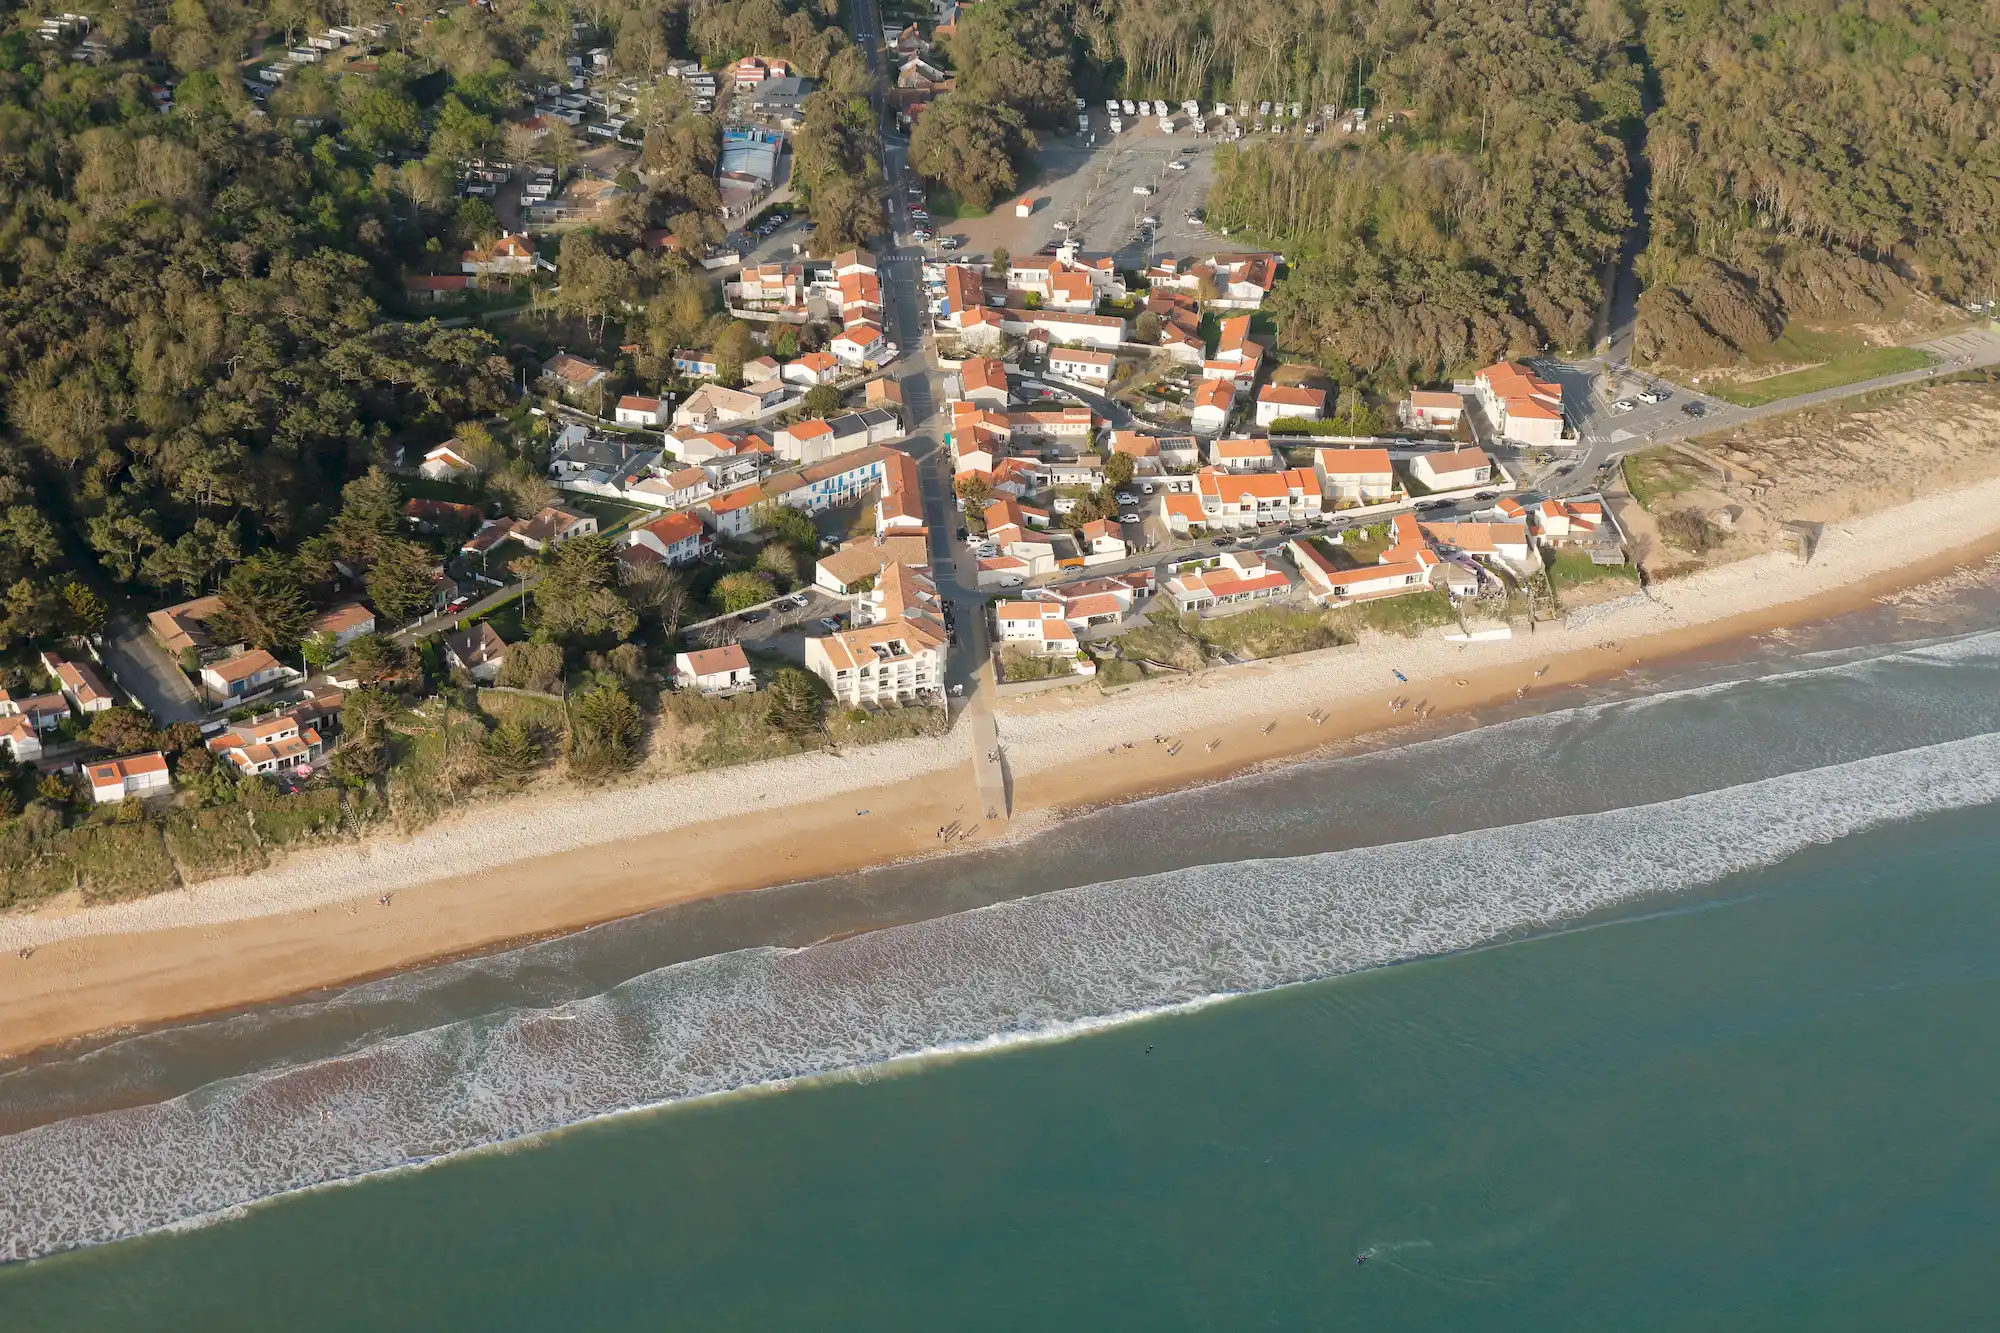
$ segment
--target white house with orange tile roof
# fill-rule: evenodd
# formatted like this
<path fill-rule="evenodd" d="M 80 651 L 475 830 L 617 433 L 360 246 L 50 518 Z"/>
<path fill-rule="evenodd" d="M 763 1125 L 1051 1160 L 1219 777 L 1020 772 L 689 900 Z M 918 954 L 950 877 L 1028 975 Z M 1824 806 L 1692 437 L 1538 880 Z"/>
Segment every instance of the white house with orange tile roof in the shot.
<path fill-rule="evenodd" d="M 886 341 L 881 329 L 864 319 L 849 324 L 830 341 L 829 350 L 842 365 L 857 366 L 877 360 L 886 349 Z"/>
<path fill-rule="evenodd" d="M 848 541 L 834 552 L 820 558 L 815 565 L 815 586 L 835 596 L 852 595 L 879 576 L 889 564 L 927 565 L 930 559 L 928 534 L 921 532 L 892 532 L 885 535 Z"/>
<path fill-rule="evenodd" d="M 1306 387 L 1269 384 L 1258 390 L 1255 409 L 1255 421 L 1260 426 L 1269 428 L 1275 421 L 1293 419 L 1315 421 L 1323 416 L 1326 398 L 1325 391 Z"/>
<path fill-rule="evenodd" d="M 489 247 L 464 251 L 461 258 L 462 271 L 469 274 L 521 275 L 533 272 L 537 265 L 535 242 L 527 234 L 503 231 L 501 237 Z"/>
<path fill-rule="evenodd" d="M 1048 357 L 1048 371 L 1051 376 L 1102 388 L 1110 383 L 1116 364 L 1116 355 L 1107 351 L 1065 348 L 1051 348 Z"/>
<path fill-rule="evenodd" d="M 210 701 L 220 703 L 243 700 L 269 689 L 291 676 L 290 670 L 261 648 L 251 648 L 232 656 L 203 666 L 200 673 L 201 683 Z"/>
<path fill-rule="evenodd" d="M 1493 476 L 1493 466 L 1487 454 L 1479 448 L 1468 448 L 1450 452 L 1420 453 L 1411 458 L 1409 465 L 1411 476 L 1431 492 L 1448 491 L 1489 483 Z"/>
<path fill-rule="evenodd" d="M 1551 498 L 1540 501 L 1527 510 L 1537 536 L 1543 545 L 1556 546 L 1574 542 L 1595 540 L 1605 523 L 1604 507 L 1599 500 L 1560 500 Z"/>
<path fill-rule="evenodd" d="M 926 528 L 919 468 L 914 459 L 899 451 L 887 449 L 883 464 L 883 472 L 875 504 L 876 531 L 878 536 L 901 532 L 923 532 Z"/>
<path fill-rule="evenodd" d="M 720 537 L 746 538 L 761 528 L 771 498 L 760 484 L 752 483 L 711 497 L 699 505 L 696 511 L 707 526 Z"/>
<path fill-rule="evenodd" d="M 1260 438 L 1219 438 L 1210 442 L 1208 454 L 1210 464 L 1223 471 L 1239 473 L 1273 471 L 1278 470 L 1278 459 L 1272 450 L 1268 440 Z"/>
<path fill-rule="evenodd" d="M 1047 310 L 1035 311 L 1007 307 L 995 313 L 1000 315 L 1002 332 L 1028 337 L 1038 332 L 1054 344 L 1065 344 L 1112 350 L 1125 340 L 1128 329 L 1127 321 L 1118 316 L 1102 316 L 1088 313 Z"/>
<path fill-rule="evenodd" d="M 807 352 L 792 361 L 784 363 L 780 371 L 780 377 L 785 382 L 811 387 L 833 383 L 839 374 L 839 362 L 832 354 L 824 351 Z"/>
<path fill-rule="evenodd" d="M 995 587 L 1018 587 L 1036 572 L 1033 563 L 1020 557 L 1008 555 L 979 558 L 976 563 L 976 584 L 981 589 Z"/>
<path fill-rule="evenodd" d="M 627 568 L 637 570 L 656 564 L 675 566 L 690 564 L 700 559 L 707 546 L 706 529 L 695 515 L 684 512 L 673 512 L 627 531 L 620 539 L 620 560 Z"/>
<path fill-rule="evenodd" d="M 658 396 L 642 395 L 622 395 L 614 406 L 614 419 L 617 424 L 645 428 L 657 428 L 663 426 L 667 420 L 666 400 Z"/>
<path fill-rule="evenodd" d="M 1530 554 L 1535 546 L 1525 523 L 1437 522 L 1421 524 L 1424 536 L 1437 545 L 1479 560 L 1496 561 L 1510 572 L 1524 574 L 1530 571 Z"/>
<path fill-rule="evenodd" d="M 731 643 L 716 648 L 677 653 L 674 659 L 673 682 L 676 689 L 697 691 L 708 696 L 722 696 L 755 690 L 757 685 L 751 665 L 741 643 Z"/>
<path fill-rule="evenodd" d="M 209 751 L 233 764 L 242 774 L 257 776 L 278 772 L 317 761 L 323 751 L 322 737 L 312 723 L 317 711 L 308 707 L 278 712 L 270 717 L 237 724 L 205 742 Z"/>
<path fill-rule="evenodd" d="M 435 446 L 427 451 L 418 467 L 419 475 L 428 480 L 448 480 L 461 476 L 468 476 L 478 471 L 475 464 L 458 451 L 456 439 Z"/>
<path fill-rule="evenodd" d="M 627 489 L 632 500 L 657 508 L 675 510 L 691 507 L 714 492 L 708 471 L 704 468 L 689 466 L 665 471 L 637 482 Z"/>
<path fill-rule="evenodd" d="M 965 359 L 958 370 L 959 386 L 958 399 L 1004 412 L 1009 403 L 1010 393 L 1007 367 L 995 357 L 973 356 Z"/>
<path fill-rule="evenodd" d="M 1202 499 L 1198 494 L 1183 492 L 1163 492 L 1158 495 L 1157 501 L 1161 519 L 1176 535 L 1186 535 L 1195 527 L 1205 524 L 1207 520 Z"/>
<path fill-rule="evenodd" d="M 1056 439 L 1081 443 L 1089 440 L 1097 422 L 1090 408 L 1079 406 L 1012 410 L 1005 414 L 1010 440 L 1014 442 Z"/>
<path fill-rule="evenodd" d="M 1085 523 L 1078 536 L 1083 547 L 1086 565 L 1109 562 L 1126 558 L 1129 554 L 1129 547 L 1123 538 L 1120 525 L 1106 518 Z"/>
<path fill-rule="evenodd" d="M 1320 605 L 1335 606 L 1429 590 L 1433 571 L 1439 564 L 1437 557 L 1420 543 L 1415 546 L 1394 546 L 1383 552 L 1377 563 L 1342 569 L 1314 540 L 1297 536 L 1287 543 L 1286 552 L 1299 571 L 1309 595 Z"/>
<path fill-rule="evenodd" d="M 1210 256 L 1191 265 L 1188 274 L 1196 287 L 1204 276 L 1209 280 L 1215 295 L 1207 300 L 1213 308 L 1259 309 L 1276 284 L 1279 256 L 1267 253 L 1247 253 Z"/>
<path fill-rule="evenodd" d="M 1145 477 L 1159 474 L 1162 470 L 1161 451 L 1158 438 L 1131 430 L 1115 430 L 1109 433 L 1108 451 L 1113 454 L 1122 454 L 1132 458 L 1134 477 Z"/>
<path fill-rule="evenodd" d="M 115 700 L 109 688 L 90 664 L 64 658 L 50 651 L 44 651 L 39 655 L 43 667 L 56 678 L 62 695 L 78 712 L 86 716 L 113 708 Z"/>
<path fill-rule="evenodd" d="M 806 638 L 804 648 L 805 666 L 827 684 L 837 702 L 849 708 L 919 704 L 942 696 L 946 636 L 941 626 L 922 614 L 890 619 L 830 635 Z"/>
<path fill-rule="evenodd" d="M 1024 647 L 1038 654 L 1051 656 L 1074 653 L 1077 646 L 1076 635 L 1059 603 L 1038 601 L 1002 601 L 995 606 L 996 636 L 1002 644 Z"/>
<path fill-rule="evenodd" d="M 1315 450 L 1314 469 L 1327 504 L 1335 507 L 1387 503 L 1401 498 L 1404 492 L 1398 482 L 1389 452 L 1381 448 L 1322 448 Z"/>
<path fill-rule="evenodd" d="M 1411 389 L 1399 407 L 1399 414 L 1404 425 L 1413 430 L 1448 431 L 1455 429 L 1463 417 L 1466 406 L 1463 396 L 1454 391 Z"/>
<path fill-rule="evenodd" d="M 1081 632 L 1090 628 L 1118 624 L 1139 598 L 1151 594 L 1154 589 L 1154 571 L 1146 569 L 1122 574 L 1098 575 L 1038 589 L 1026 595 L 1027 599 L 1058 605 L 1072 629 Z"/>
<path fill-rule="evenodd" d="M 837 253 L 831 262 L 833 275 L 837 279 L 856 274 L 874 275 L 879 271 L 876 259 L 868 250 L 857 248 Z"/>
<path fill-rule="evenodd" d="M 673 419 L 674 425 L 701 431 L 712 431 L 719 427 L 751 423 L 766 415 L 782 410 L 786 393 L 779 382 L 767 382 L 739 390 L 716 384 L 706 384 L 693 392 L 675 408 Z"/>
<path fill-rule="evenodd" d="M 308 626 L 308 633 L 329 635 L 335 648 L 344 647 L 355 639 L 376 632 L 377 618 L 373 611 L 359 602 L 348 602 L 321 613 Z"/>
<path fill-rule="evenodd" d="M 1050 514 L 1045 510 L 1023 504 L 1011 497 L 1002 496 L 994 499 L 986 506 L 983 516 L 989 540 L 1003 547 L 1013 541 L 1032 539 L 1035 533 L 1046 531 L 1050 524 Z"/>
<path fill-rule="evenodd" d="M 1217 348 L 1213 361 L 1225 363 L 1255 362 L 1261 359 L 1261 347 L 1250 339 L 1252 317 L 1244 315 L 1221 320 Z"/>
<path fill-rule="evenodd" d="M 1224 379 L 1204 379 L 1195 389 L 1190 410 L 1190 422 L 1197 435 L 1217 435 L 1225 428 L 1234 402 L 1233 381 Z"/>
<path fill-rule="evenodd" d="M 1197 473 L 1197 493 L 1203 512 L 1202 522 L 1212 531 L 1234 531 L 1272 524 L 1313 521 L 1322 514 L 1323 498 L 1316 476 L 1301 469 L 1256 473 L 1231 473 L 1211 467 Z"/>
<path fill-rule="evenodd" d="M 85 770 L 95 803 L 102 804 L 121 802 L 130 796 L 144 797 L 171 790 L 172 780 L 165 757 L 160 751 L 152 751 L 89 764 Z"/>
<path fill-rule="evenodd" d="M 1474 384 L 1479 403 L 1499 436 L 1528 447 L 1548 447 L 1560 444 L 1567 438 L 1561 385 L 1542 379 L 1526 367 L 1514 362 L 1501 362 L 1475 372 Z"/>
<path fill-rule="evenodd" d="M 16 763 L 30 763 L 39 759 L 43 751 L 41 731 L 30 717 L 22 713 L 0 714 L 0 751 Z"/>
<path fill-rule="evenodd" d="M 880 280 L 872 273 L 853 273 L 839 278 L 837 288 L 839 309 L 844 323 L 863 321 L 873 322 L 880 319 L 883 306 Z"/>
<path fill-rule="evenodd" d="M 1283 596 L 1291 587 L 1291 580 L 1282 570 L 1266 564 L 1259 552 L 1244 550 L 1234 550 L 1223 553 L 1210 568 L 1180 571 L 1166 582 L 1165 590 L 1180 613 L 1207 613 L 1247 603 Z"/>
<path fill-rule="evenodd" d="M 950 444 L 956 471 L 974 470 L 990 473 L 1005 454 L 1012 432 L 1005 414 L 961 399 L 950 404 L 951 416 Z"/>

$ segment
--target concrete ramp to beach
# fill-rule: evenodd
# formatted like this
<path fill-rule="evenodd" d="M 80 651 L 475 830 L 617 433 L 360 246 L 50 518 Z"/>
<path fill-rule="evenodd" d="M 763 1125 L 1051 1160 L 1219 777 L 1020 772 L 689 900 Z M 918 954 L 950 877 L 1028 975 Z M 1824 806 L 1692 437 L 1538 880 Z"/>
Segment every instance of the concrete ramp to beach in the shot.
<path fill-rule="evenodd" d="M 996 722 L 985 694 L 983 690 L 967 706 L 965 717 L 973 751 L 974 770 L 982 817 L 989 820 L 1006 820 L 1010 814 L 1004 759 L 1000 751 Z"/>

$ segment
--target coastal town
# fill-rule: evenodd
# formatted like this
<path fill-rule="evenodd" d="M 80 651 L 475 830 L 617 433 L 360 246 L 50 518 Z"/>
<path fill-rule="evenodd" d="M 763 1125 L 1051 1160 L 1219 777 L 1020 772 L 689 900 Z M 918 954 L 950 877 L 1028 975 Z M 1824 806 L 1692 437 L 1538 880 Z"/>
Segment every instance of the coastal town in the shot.
<path fill-rule="evenodd" d="M 2000 111 L 1993 0 L 1882 3 L 1073 0 L 621 0 L 616 4 L 74 0 L 0 16 L 0 1333 L 40 1329 L 1274 1327 L 1622 1327 L 1982 1326 L 1986 1023 L 2000 763 L 2000 237 L 1991 224 Z"/>
<path fill-rule="evenodd" d="M 423 821 L 467 795 L 556 767 L 591 781 L 943 735 L 967 757 L 977 812 L 1004 826 L 1013 802 L 995 714 L 1020 697 L 1087 686 L 1093 696 L 1347 647 L 1370 635 L 1470 644 L 1509 640 L 1634 593 L 1645 554 L 1695 557 L 1762 521 L 1776 546 L 1809 561 L 1818 530 L 1731 505 L 1653 515 L 1634 498 L 1650 479 L 1707 467 L 1725 487 L 1743 468 L 1680 440 L 1767 412 L 1611 360 L 1522 355 L 1382 395 L 1342 365 L 1282 348 L 1273 317 L 1295 264 L 1208 226 L 1202 200 L 1219 148 L 1262 137 L 1363 139 L 1369 113 L 1330 105 L 1075 102 L 1075 133 L 1047 150 L 1042 179 L 941 231 L 938 183 L 915 169 L 910 130 L 955 87 L 946 51 L 957 7 L 888 22 L 854 16 L 878 131 L 864 150 L 882 176 L 856 243 L 829 246 L 800 204 L 797 158 L 820 77 L 776 51 L 633 74 L 587 23 L 573 24 L 562 65 L 455 173 L 459 201 L 491 230 L 404 273 L 401 295 L 411 318 L 464 327 L 496 320 L 542 345 L 501 402 L 445 431 L 386 439 L 338 503 L 307 587 L 273 589 L 218 555 L 181 576 L 182 600 L 74 617 L 0 688 L 0 754 L 77 827 L 165 817 L 166 853 L 92 871 L 51 863 L 51 888 L 120 878 L 178 884 L 265 861 L 385 798 Z M 688 114 L 720 123 L 708 217 L 635 231 L 638 271 L 667 275 L 696 316 L 641 336 L 590 238 L 629 225 L 653 127 Z M 390 53 L 393 24 L 331 27 L 244 70 L 244 92 L 268 111 L 311 80 L 368 73 Z M 2000 360 L 2000 340 L 1977 328 L 1925 345 L 1924 367 Z M 72 14 L 43 27 L 40 40 L 90 62 L 90 20 Z M 231 805 L 255 811 L 256 847 L 222 834 Z M 477 762 L 452 761 L 454 708 L 473 730 Z"/>

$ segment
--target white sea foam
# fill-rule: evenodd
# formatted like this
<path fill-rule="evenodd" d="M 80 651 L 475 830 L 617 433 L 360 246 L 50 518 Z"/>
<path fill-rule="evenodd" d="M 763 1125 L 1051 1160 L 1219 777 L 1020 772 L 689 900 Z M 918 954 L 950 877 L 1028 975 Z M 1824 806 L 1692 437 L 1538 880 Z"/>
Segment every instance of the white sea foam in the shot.
<path fill-rule="evenodd" d="M 63 1121 L 0 1139 L 0 1256 L 26 1258 L 220 1215 L 262 1198 L 423 1162 L 643 1106 L 922 1055 L 1076 1032 L 1118 1017 L 1460 949 L 1648 894 L 1692 887 L 1882 823 L 2000 799 L 2000 734 L 1986 734 L 1653 804 L 1345 852 L 1208 866 L 1085 886 L 796 950 L 754 949 L 676 964 L 555 1010 L 514 1011 L 402 1036 L 336 1059 L 234 1079 L 167 1102 Z"/>

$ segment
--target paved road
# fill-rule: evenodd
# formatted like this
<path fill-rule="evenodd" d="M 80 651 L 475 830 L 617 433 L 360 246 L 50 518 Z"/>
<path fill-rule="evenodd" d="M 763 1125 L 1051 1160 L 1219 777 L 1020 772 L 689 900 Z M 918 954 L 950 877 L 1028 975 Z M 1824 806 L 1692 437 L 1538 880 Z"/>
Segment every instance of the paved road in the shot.
<path fill-rule="evenodd" d="M 541 580 L 541 572 L 535 571 L 522 580 L 509 581 L 502 587 L 454 612 L 443 612 L 423 618 L 393 633 L 390 638 L 405 643 L 453 630 L 462 624 L 487 613 L 509 600 L 520 595 L 524 587 L 531 589 Z"/>
<path fill-rule="evenodd" d="M 945 374 L 935 366 L 935 349 L 924 320 L 923 251 L 901 244 L 893 234 L 877 258 L 884 295 L 886 333 L 908 351 L 894 371 L 904 398 L 908 435 L 901 447 L 918 462 L 926 522 L 932 534 L 934 583 L 950 611 L 954 637 L 947 656 L 946 679 L 956 712 L 965 720 L 982 807 L 1006 817 L 1005 786 L 997 759 L 989 757 L 997 748 L 991 715 L 992 678 L 983 609 L 973 556 L 953 538 L 960 521 L 955 505 L 949 451 L 943 446 Z M 891 230 L 908 234 L 903 208 L 914 175 L 908 171 L 906 143 L 883 134 L 881 157 L 895 220 Z M 850 13 L 855 39 L 875 73 L 882 73 L 878 44 L 881 28 L 875 0 L 854 0 Z M 882 108 L 877 100 L 878 127 L 882 122 Z"/>
<path fill-rule="evenodd" d="M 121 618 L 106 625 L 99 649 L 103 663 L 116 684 L 148 711 L 161 726 L 200 719 L 207 711 L 195 689 L 176 663 L 141 624 Z"/>
<path fill-rule="evenodd" d="M 1757 407 L 1741 407 L 1702 394 L 1700 388 L 1599 361 L 1566 362 L 1542 359 L 1532 364 L 1564 385 L 1565 401 L 1579 425 L 1580 444 L 1544 468 L 1525 468 L 1524 484 L 1544 485 L 1557 492 L 1592 487 L 1595 472 L 1626 454 L 1661 443 L 1698 438 L 1752 422 L 1964 370 L 2000 365 L 2000 336 L 1982 328 L 1914 344 L 1937 361 L 1934 367 L 1891 374 L 1781 400 Z M 1630 412 L 1613 412 L 1611 404 L 1620 397 L 1634 400 L 1644 388 L 1664 388 L 1671 396 L 1661 404 L 1638 404 Z M 1690 402 L 1701 404 L 1703 415 L 1689 418 L 1682 409 Z M 1621 387 L 1612 389 L 1614 372 Z"/>

